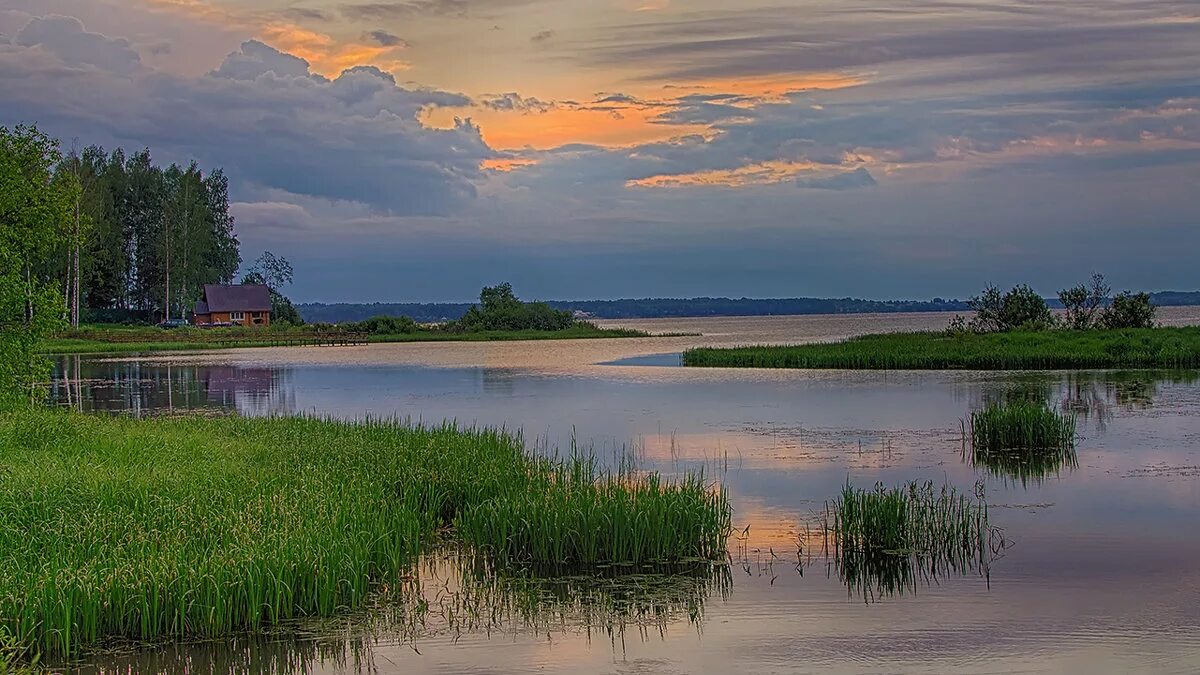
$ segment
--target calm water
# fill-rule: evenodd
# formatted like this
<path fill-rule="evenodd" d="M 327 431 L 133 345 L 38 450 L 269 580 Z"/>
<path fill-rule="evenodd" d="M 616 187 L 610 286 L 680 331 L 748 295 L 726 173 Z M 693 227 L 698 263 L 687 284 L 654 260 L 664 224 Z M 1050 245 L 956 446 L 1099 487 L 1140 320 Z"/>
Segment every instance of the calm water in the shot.
<path fill-rule="evenodd" d="M 481 591 L 450 560 L 429 561 L 419 576 L 431 609 L 419 622 L 374 618 L 305 628 L 307 636 L 184 646 L 94 660 L 86 669 L 118 672 L 265 670 L 275 671 L 677 673 L 922 672 L 1198 672 L 1200 664 L 1200 374 L 1175 372 L 1113 371 L 1034 373 L 693 370 L 678 367 L 678 352 L 691 345 L 818 341 L 869 331 L 943 327 L 946 315 L 902 315 L 629 321 L 622 325 L 705 334 L 686 338 L 274 349 L 138 358 L 65 358 L 59 361 L 56 400 L 82 409 L 157 414 L 197 409 L 253 415 L 308 413 L 346 417 L 389 415 L 521 428 L 533 446 L 566 447 L 572 438 L 603 455 L 633 451 L 647 467 L 672 473 L 701 467 L 729 488 L 741 537 L 731 542 L 732 566 L 669 578 L 587 579 Z M 806 527 L 847 480 L 862 487 L 911 479 L 945 480 L 966 491 L 983 478 L 993 514 L 1010 545 L 987 568 L 918 582 L 901 594 L 867 597 L 849 588 L 811 542 L 797 558 Z M 963 462 L 960 421 L 982 402 L 1014 393 L 1033 393 L 1080 412 L 1078 466 L 1026 481 Z M 1165 309 L 1167 323 L 1200 323 L 1200 309 Z"/>

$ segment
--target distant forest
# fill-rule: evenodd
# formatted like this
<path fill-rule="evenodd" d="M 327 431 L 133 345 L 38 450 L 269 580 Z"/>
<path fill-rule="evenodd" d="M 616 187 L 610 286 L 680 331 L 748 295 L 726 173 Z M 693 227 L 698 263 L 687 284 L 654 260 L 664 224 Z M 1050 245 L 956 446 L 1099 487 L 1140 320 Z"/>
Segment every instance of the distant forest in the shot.
<path fill-rule="evenodd" d="M 745 298 L 735 299 L 702 297 L 686 299 L 666 298 L 605 300 L 548 301 L 549 305 L 557 309 L 583 312 L 594 318 L 604 319 L 794 315 L 915 312 L 966 311 L 970 309 L 965 300 L 935 298 L 928 301 L 907 300 L 881 301 L 850 298 L 834 299 L 808 298 L 759 299 Z M 338 323 L 352 321 L 362 321 L 375 316 L 408 316 L 421 323 L 456 320 L 464 316 L 473 303 L 304 303 L 296 306 L 302 317 L 308 322 Z M 1166 291 L 1151 294 L 1152 301 L 1159 306 L 1177 306 L 1200 305 L 1200 291 L 1186 292 Z M 1062 307 L 1056 299 L 1047 299 L 1051 307 Z"/>

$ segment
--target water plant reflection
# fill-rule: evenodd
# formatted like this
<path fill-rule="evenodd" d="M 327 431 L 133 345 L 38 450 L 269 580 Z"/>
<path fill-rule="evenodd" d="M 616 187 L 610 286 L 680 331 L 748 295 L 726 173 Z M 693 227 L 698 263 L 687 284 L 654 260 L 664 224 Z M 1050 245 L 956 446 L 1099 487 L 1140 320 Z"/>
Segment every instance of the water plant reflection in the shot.
<path fill-rule="evenodd" d="M 888 489 L 880 482 L 871 490 L 856 488 L 847 481 L 840 496 L 826 504 L 823 532 L 824 553 L 831 569 L 847 587 L 850 596 L 859 595 L 867 603 L 886 597 L 916 592 L 919 583 L 930 584 L 943 577 L 974 572 L 988 580 L 990 563 L 1003 553 L 1006 543 L 1001 530 L 989 524 L 985 485 L 976 483 L 974 497 L 960 493 L 947 484 L 935 490 L 933 482 L 914 482 Z"/>

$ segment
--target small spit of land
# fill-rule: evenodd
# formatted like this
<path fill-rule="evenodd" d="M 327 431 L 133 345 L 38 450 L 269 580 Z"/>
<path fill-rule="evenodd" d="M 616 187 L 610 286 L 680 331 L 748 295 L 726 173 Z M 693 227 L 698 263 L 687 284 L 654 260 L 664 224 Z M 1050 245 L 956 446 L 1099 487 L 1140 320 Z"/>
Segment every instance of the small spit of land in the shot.
<path fill-rule="evenodd" d="M 1013 370 L 1112 368 L 1191 368 L 1200 366 L 1200 327 L 1155 327 L 1156 308 L 1149 294 L 1123 292 L 1113 296 L 1102 275 L 1094 275 L 1090 283 L 1059 291 L 1059 300 L 1066 312 L 1054 315 L 1046 301 L 1028 286 L 1017 286 L 1003 294 L 994 285 L 968 302 L 976 314 L 969 320 L 957 316 L 944 331 L 876 334 L 854 337 L 840 342 L 787 346 L 755 346 L 693 349 L 683 353 L 683 365 L 717 367 L 864 369 L 932 369 Z"/>
<path fill-rule="evenodd" d="M 520 436 L 495 430 L 413 425 L 397 421 L 340 422 L 301 418 L 177 418 L 142 420 L 39 410 L 0 413 L 0 562 L 0 634 L 11 652 L 57 659 L 114 640 L 139 642 L 222 635 L 306 616 L 326 616 L 359 606 L 379 589 L 403 580 L 420 554 L 440 545 L 460 546 L 511 565 L 643 564 L 715 559 L 724 556 L 731 515 L 726 494 L 695 475 L 671 481 L 623 467 L 608 473 L 590 458 L 548 459 L 529 454 Z"/>
<path fill-rule="evenodd" d="M 696 348 L 683 353 L 683 363 L 688 366 L 721 367 L 939 370 L 943 369 L 1006 370 L 1113 368 L 1200 368 L 1200 326 L 1114 330 L 1019 331 L 987 334 L 931 332 L 881 334 L 855 337 L 841 342 L 787 346 L 752 346 L 729 348 Z"/>
<path fill-rule="evenodd" d="M 558 330 L 485 330 L 457 332 L 434 328 L 419 327 L 408 332 L 386 333 L 363 333 L 334 330 L 317 331 L 310 327 L 179 329 L 166 330 L 153 327 L 95 326 L 62 333 L 41 342 L 40 351 L 45 354 L 139 353 L 261 347 L 314 345 L 348 339 L 370 343 L 539 340 L 650 337 L 650 332 L 619 328 L 600 328 L 587 322 L 578 322 L 570 327 Z"/>

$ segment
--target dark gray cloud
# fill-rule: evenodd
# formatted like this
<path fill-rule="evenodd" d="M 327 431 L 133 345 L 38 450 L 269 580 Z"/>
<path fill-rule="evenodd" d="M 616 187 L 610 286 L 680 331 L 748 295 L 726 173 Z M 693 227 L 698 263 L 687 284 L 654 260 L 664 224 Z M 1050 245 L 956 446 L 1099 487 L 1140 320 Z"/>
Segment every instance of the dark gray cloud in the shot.
<path fill-rule="evenodd" d="M 339 10 L 344 17 L 358 21 L 380 21 L 411 18 L 421 16 L 465 16 L 471 3 L 466 0 L 412 0 L 403 2 L 384 2 L 350 3 L 340 5 Z"/>
<path fill-rule="evenodd" d="M 361 203 L 389 214 L 449 214 L 474 198 L 482 160 L 492 156 L 476 127 L 464 122 L 449 130 L 428 129 L 417 120 L 421 111 L 428 106 L 460 106 L 470 103 L 466 97 L 445 92 L 402 88 L 386 73 L 371 67 L 351 68 L 332 81 L 311 73 L 304 61 L 251 40 L 210 74 L 199 78 L 183 78 L 148 70 L 132 74 L 66 69 L 62 61 L 32 47 L 16 46 L 0 47 L 0 81 L 5 92 L 5 118 L 37 121 L 55 135 L 111 145 L 150 146 L 162 159 L 180 161 L 196 158 L 208 166 L 222 166 L 238 184 L 270 186 L 298 194 Z"/>
<path fill-rule="evenodd" d="M 312 76 L 309 63 L 301 58 L 281 52 L 257 40 L 250 40 L 242 44 L 240 51 L 229 54 L 217 70 L 212 73 L 215 77 L 243 80 L 252 80 L 268 74 L 281 78 L 308 78 Z"/>
<path fill-rule="evenodd" d="M 116 73 L 131 74 L 141 67 L 141 57 L 127 40 L 120 38 L 111 38 L 102 34 L 85 31 L 81 21 L 72 17 L 58 16 L 34 17 L 16 35 L 14 43 L 24 47 L 37 47 L 52 53 L 66 65 L 75 66 L 91 66 Z"/>
<path fill-rule="evenodd" d="M 556 107 L 557 103 L 544 101 L 531 97 L 523 97 L 514 92 L 495 95 L 485 95 L 476 102 L 489 109 L 500 111 L 535 112 L 546 112 Z"/>
<path fill-rule="evenodd" d="M 389 47 L 397 47 L 406 48 L 410 46 L 408 42 L 398 36 L 381 29 L 364 32 L 364 38 L 375 42 L 382 46 Z"/>
<path fill-rule="evenodd" d="M 293 21 L 304 22 L 329 22 L 334 20 L 335 16 L 331 13 L 321 9 L 297 7 L 293 7 L 281 10 L 280 15 L 285 18 Z"/>

